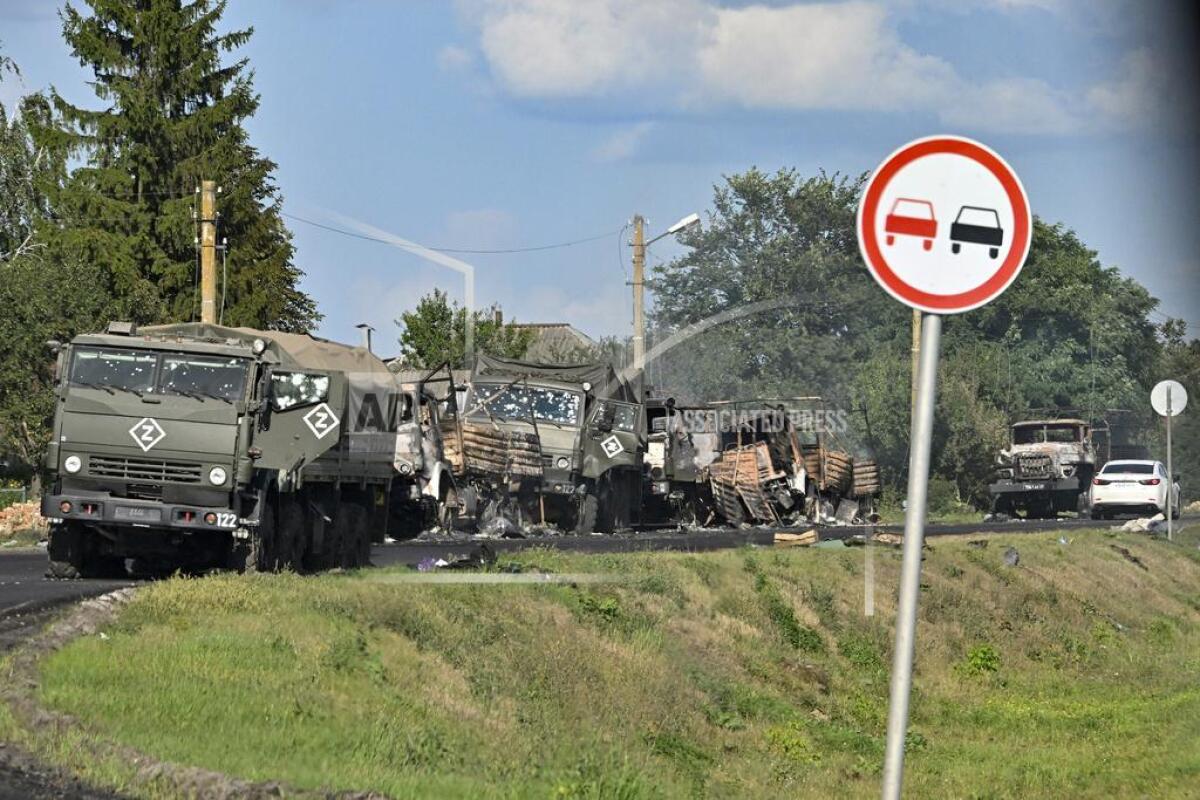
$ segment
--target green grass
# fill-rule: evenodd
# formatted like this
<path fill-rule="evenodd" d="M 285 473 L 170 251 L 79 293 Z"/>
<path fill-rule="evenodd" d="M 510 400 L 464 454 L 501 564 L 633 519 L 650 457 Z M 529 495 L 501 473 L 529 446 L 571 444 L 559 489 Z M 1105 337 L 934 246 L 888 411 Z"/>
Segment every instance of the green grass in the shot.
<path fill-rule="evenodd" d="M 608 798 L 873 797 L 879 792 L 899 551 L 875 549 L 877 614 L 863 617 L 864 550 L 780 549 L 703 554 L 639 554 L 585 557 L 535 549 L 514 558 L 525 568 L 562 573 L 611 573 L 618 583 L 584 585 L 416 585 L 385 582 L 391 571 L 309 577 L 295 575 L 176 579 L 147 586 L 103 637 L 81 639 L 44 663 L 43 701 L 77 716 L 95 736 L 117 740 L 164 759 L 307 787 L 380 790 L 396 797 Z M 906 787 L 911 797 L 1187 797 L 1200 778 L 1200 554 L 1191 530 L 1175 545 L 1138 536 L 1076 531 L 1066 546 L 1053 535 L 1000 535 L 984 551 L 966 547 L 965 539 L 936 540 L 925 561 Z M 47 757 L 104 776 L 77 751 L 20 734 Z M 1110 544 L 1126 547 L 1147 565 L 1147 572 L 1126 561 Z M 1021 550 L 1020 568 L 1002 566 L 1008 544 Z M 13 724 L 0 716 L 0 736 L 13 737 Z"/>

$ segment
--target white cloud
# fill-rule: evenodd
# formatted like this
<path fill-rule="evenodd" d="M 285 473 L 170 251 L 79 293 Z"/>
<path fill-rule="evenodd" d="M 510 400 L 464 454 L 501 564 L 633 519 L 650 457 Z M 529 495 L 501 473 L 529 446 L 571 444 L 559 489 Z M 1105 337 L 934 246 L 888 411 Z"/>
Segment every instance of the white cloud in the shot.
<path fill-rule="evenodd" d="M 1192 120 L 1196 102 L 1192 82 L 1186 77 L 1173 71 L 1148 49 L 1143 48 L 1128 53 L 1122 61 L 1120 73 L 1114 80 L 1098 83 L 1087 92 L 1086 99 L 1091 109 L 1120 127 L 1128 128 L 1169 123 L 1171 110 L 1178 112 L 1176 119 Z"/>
<path fill-rule="evenodd" d="M 637 150 L 646 136 L 656 125 L 652 122 L 641 122 L 617 131 L 595 148 L 592 152 L 592 157 L 599 161 L 606 162 L 620 161 L 631 157 Z"/>
<path fill-rule="evenodd" d="M 892 7 L 878 0 L 835 2 L 798 2 L 724 7 L 713 0 L 459 0 L 465 17 L 478 27 L 480 50 L 497 84 L 515 97 L 544 100 L 621 99 L 623 110 L 702 112 L 728 107 L 792 111 L 906 111 L 930 114 L 945 124 L 971 131 L 1054 134 L 1121 127 L 1143 118 L 1151 97 L 1162 97 L 1164 69 L 1154 67 L 1145 53 L 1133 53 L 1121 78 L 1073 95 L 1031 76 L 980 82 L 966 80 L 945 58 L 913 48 L 901 38 Z M 633 128 L 618 132 L 592 154 L 601 159 L 620 159 L 633 152 L 646 131 Z M 1061 0 L 988 0 L 986 5 L 999 11 L 1061 8 Z"/>

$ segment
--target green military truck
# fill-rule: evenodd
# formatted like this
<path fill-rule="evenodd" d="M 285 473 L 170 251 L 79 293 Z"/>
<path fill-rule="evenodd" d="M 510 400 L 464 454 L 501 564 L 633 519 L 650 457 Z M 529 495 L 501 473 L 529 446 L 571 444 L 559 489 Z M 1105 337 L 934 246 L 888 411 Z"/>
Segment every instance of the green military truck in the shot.
<path fill-rule="evenodd" d="M 578 533 L 607 532 L 629 525 L 638 520 L 641 495 L 642 459 L 645 447 L 641 407 L 629 385 L 606 363 L 567 366 L 542 364 L 480 355 L 472 372 L 461 411 L 443 420 L 448 458 L 458 476 L 458 499 L 463 516 L 485 530 L 498 523 L 519 527 L 549 525 Z"/>
<path fill-rule="evenodd" d="M 54 478 L 42 501 L 42 513 L 52 521 L 49 543 L 50 576 L 65 578 L 121 572 L 131 558 L 141 572 L 220 567 L 239 569 L 354 567 L 368 563 L 372 528 L 386 525 L 392 484 L 404 481 L 396 461 L 395 431 L 404 406 L 396 381 L 383 363 L 370 352 L 305 335 L 191 323 L 138 328 L 128 323 L 113 323 L 104 334 L 83 334 L 58 349 L 57 407 L 46 466 Z"/>

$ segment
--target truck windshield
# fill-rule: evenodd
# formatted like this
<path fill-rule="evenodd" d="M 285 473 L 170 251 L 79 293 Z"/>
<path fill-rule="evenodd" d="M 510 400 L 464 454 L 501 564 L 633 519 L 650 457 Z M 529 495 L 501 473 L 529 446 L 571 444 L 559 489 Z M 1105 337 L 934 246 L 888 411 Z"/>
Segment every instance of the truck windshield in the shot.
<path fill-rule="evenodd" d="M 489 411 L 492 416 L 509 420 L 529 419 L 531 411 L 534 419 L 565 425 L 578 425 L 581 395 L 572 391 L 540 387 L 516 385 L 506 387 L 500 384 L 476 384 L 473 388 L 473 398 L 469 404 L 471 416 L 487 416 Z"/>
<path fill-rule="evenodd" d="M 1025 444 L 1054 443 L 1069 443 L 1082 441 L 1082 434 L 1080 429 L 1074 426 L 1066 425 L 1052 425 L 1048 426 L 1020 426 L 1015 428 L 1013 438 L 1015 444 L 1021 445 Z"/>
<path fill-rule="evenodd" d="M 163 354 L 159 390 L 164 394 L 210 397 L 231 402 L 241 399 L 244 390 L 247 370 L 246 360 L 230 357 L 175 354 Z"/>
<path fill-rule="evenodd" d="M 119 390 L 139 394 L 161 394 L 187 396 L 198 400 L 215 399 L 233 402 L 242 399 L 248 372 L 247 360 L 232 357 L 100 348 L 77 348 L 74 352 L 70 375 L 71 385 L 107 391 Z"/>
<path fill-rule="evenodd" d="M 80 348 L 75 351 L 70 376 L 70 384 L 90 388 L 117 389 L 139 393 L 152 392 L 158 355 L 149 352 L 129 350 Z"/>

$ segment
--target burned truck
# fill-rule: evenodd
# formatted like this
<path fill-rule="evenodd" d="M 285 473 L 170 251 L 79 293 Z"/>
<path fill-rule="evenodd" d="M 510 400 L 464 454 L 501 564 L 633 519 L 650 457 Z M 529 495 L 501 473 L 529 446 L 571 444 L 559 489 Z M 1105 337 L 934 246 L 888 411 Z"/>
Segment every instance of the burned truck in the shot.
<path fill-rule="evenodd" d="M 49 575 L 62 578 L 121 573 L 130 559 L 139 571 L 196 570 L 217 567 L 251 570 L 361 566 L 369 561 L 371 529 L 386 525 L 389 496 L 397 476 L 394 433 L 403 407 L 391 372 L 370 352 L 305 335 L 192 323 L 138 328 L 128 323 L 113 323 L 104 334 L 83 334 L 58 349 L 56 411 L 46 465 L 54 480 L 42 501 L 42 514 L 50 519 Z"/>
<path fill-rule="evenodd" d="M 880 489 L 879 469 L 873 458 L 852 456 L 824 424 L 809 424 L 819 417 L 794 405 L 764 401 L 714 402 L 721 444 L 720 452 L 707 471 L 716 508 L 730 525 L 755 524 L 788 525 L 828 522 L 869 522 L 877 520 L 874 503 Z M 795 398 L 807 404 L 820 404 L 820 398 Z"/>
<path fill-rule="evenodd" d="M 701 406 L 678 406 L 674 398 L 646 398 L 643 403 L 646 445 L 643 468 L 644 473 L 642 505 L 643 522 L 658 524 L 707 525 L 712 523 L 716 515 L 707 470 L 720 453 L 720 439 L 712 410 Z"/>
<path fill-rule="evenodd" d="M 395 372 L 401 398 L 401 410 L 396 428 L 396 468 L 399 476 L 391 494 L 387 534 L 395 539 L 412 538 L 433 527 L 452 531 L 457 521 L 459 502 L 453 468 L 447 457 L 445 436 L 457 438 L 457 426 L 453 411 L 456 405 L 456 377 L 446 364 L 432 370 Z"/>
<path fill-rule="evenodd" d="M 608 532 L 636 522 L 639 511 L 641 470 L 644 447 L 642 411 L 629 384 L 617 376 L 610 364 L 550 365 L 479 355 L 462 404 L 454 418 L 443 420 L 447 457 L 456 474 L 459 506 L 465 522 L 484 530 L 506 527 L 550 526 L 579 533 Z"/>
<path fill-rule="evenodd" d="M 1087 491 L 1097 467 L 1097 449 L 1094 443 L 1092 425 L 1081 419 L 1044 419 L 1018 422 L 1011 426 L 1010 446 L 998 455 L 995 477 L 989 488 L 994 513 L 1012 516 L 1021 513 L 1030 518 L 1049 518 L 1066 511 L 1087 512 Z"/>

